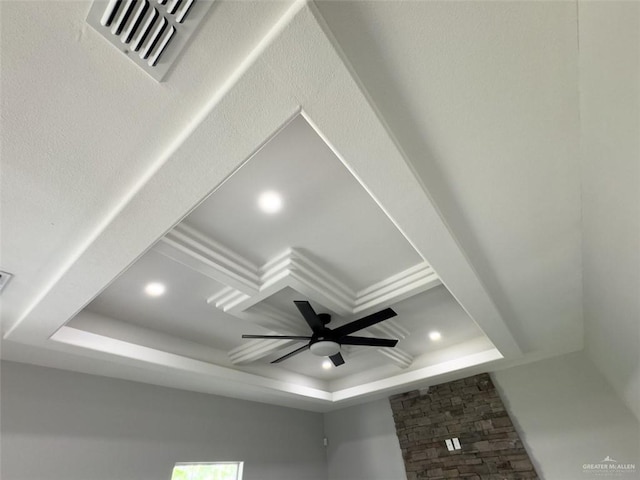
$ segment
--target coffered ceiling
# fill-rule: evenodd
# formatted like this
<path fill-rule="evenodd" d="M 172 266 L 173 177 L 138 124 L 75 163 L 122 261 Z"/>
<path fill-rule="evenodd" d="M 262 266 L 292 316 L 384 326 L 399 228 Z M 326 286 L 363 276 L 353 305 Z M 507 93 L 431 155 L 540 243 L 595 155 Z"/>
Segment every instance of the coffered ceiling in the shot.
<path fill-rule="evenodd" d="M 575 10 L 565 3 L 303 2 L 216 2 L 163 83 L 155 82 L 85 24 L 91 2 L 2 2 L 3 96 L 2 269 L 16 275 L 2 295 L 3 358 L 321 411 L 458 376 L 582 348 L 579 179 L 576 175 L 578 133 Z M 344 347 L 345 365 L 324 370 L 321 359 L 307 351 L 276 365 L 269 362 L 301 345 L 292 341 L 241 339 L 244 333 L 307 334 L 308 328 L 292 301 L 309 300 L 317 312 L 331 313 L 334 327 L 390 306 L 399 315 L 364 331 L 363 335 L 400 339 L 396 348 Z M 257 201 L 264 192 L 277 192 L 283 204 L 277 213 L 262 212 Z M 143 291 L 149 282 L 162 282 L 165 294 L 153 298 Z"/>

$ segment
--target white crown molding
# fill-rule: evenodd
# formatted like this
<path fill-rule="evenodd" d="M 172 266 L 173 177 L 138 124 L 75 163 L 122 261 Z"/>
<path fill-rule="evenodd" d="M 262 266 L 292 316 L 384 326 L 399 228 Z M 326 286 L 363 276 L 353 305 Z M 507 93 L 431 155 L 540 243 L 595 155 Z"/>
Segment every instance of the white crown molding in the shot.
<path fill-rule="evenodd" d="M 368 328 L 375 333 L 392 337 L 394 338 L 403 339 L 409 336 L 410 332 L 396 321 L 396 320 L 392 318 L 386 320 L 371 327 Z"/>
<path fill-rule="evenodd" d="M 340 314 L 344 314 L 352 311 L 353 300 L 355 295 L 353 291 L 344 283 L 338 278 L 325 270 L 314 262 L 306 255 L 297 249 L 291 249 L 290 258 L 290 270 L 289 275 L 299 282 L 303 283 L 308 288 L 313 290 L 319 297 L 328 299 L 328 305 L 322 302 L 325 306 L 330 308 Z"/>
<path fill-rule="evenodd" d="M 333 394 L 332 398 L 334 402 L 338 402 L 348 400 L 355 394 L 391 392 L 396 387 L 402 385 L 405 389 L 417 384 L 424 384 L 424 379 L 429 378 L 438 377 L 459 370 L 473 367 L 502 359 L 503 357 L 496 348 L 491 348 L 480 352 L 462 356 L 454 360 L 445 361 L 430 366 L 408 371 L 382 380 L 378 380 L 352 387 L 337 390 L 333 390 Z"/>
<path fill-rule="evenodd" d="M 260 276 L 260 290 L 265 291 L 276 285 L 284 278 L 290 274 L 292 258 L 292 249 L 287 249 L 280 254 L 267 261 L 263 266 L 259 268 Z"/>
<path fill-rule="evenodd" d="M 439 285 L 440 281 L 430 265 L 423 262 L 391 276 L 356 293 L 335 277 L 311 260 L 298 249 L 290 248 L 270 260 L 259 269 L 259 282 L 252 295 L 241 291 L 230 285 L 208 298 L 206 302 L 227 313 L 252 320 L 259 324 L 279 329 L 279 333 L 299 331 L 300 320 L 281 310 L 261 302 L 283 288 L 290 287 L 342 315 L 352 315 L 396 302 Z M 249 265 L 241 256 L 227 248 L 223 249 L 219 243 L 191 227 L 187 230 L 181 228 L 176 234 L 169 232 L 171 247 L 176 248 L 176 237 L 182 239 L 178 249 L 189 259 L 189 266 L 198 271 L 220 268 L 220 275 L 213 275 L 218 282 L 229 277 L 228 273 L 230 265 L 237 273 L 239 265 Z M 228 352 L 233 363 L 242 364 L 258 360 L 285 346 L 291 342 L 255 340 Z M 403 339 L 410 333 L 396 321 L 391 319 L 368 329 L 384 336 Z M 379 350 L 385 357 L 402 368 L 407 368 L 414 359 L 411 355 L 396 348 L 395 353 L 385 349 Z M 206 255 L 206 266 L 197 265 L 203 257 L 202 252 L 212 252 L 215 247 L 215 255 Z M 218 265 L 213 258 L 220 258 L 225 264 Z M 167 255 L 172 260 L 176 255 Z M 252 306 L 253 312 L 246 312 Z"/>
<path fill-rule="evenodd" d="M 209 276 L 221 282 L 229 279 L 238 280 L 240 271 L 244 276 L 244 285 L 249 282 L 248 277 L 255 281 L 252 295 L 247 289 L 240 291 L 230 284 L 207 299 L 207 303 L 227 313 L 253 321 L 264 326 L 278 329 L 279 333 L 300 332 L 300 320 L 262 301 L 286 287 L 292 288 L 342 316 L 357 314 L 399 301 L 441 284 L 435 272 L 427 262 L 422 262 L 372 285 L 356 293 L 343 282 L 319 266 L 298 249 L 290 248 L 271 259 L 258 269 L 240 256 L 192 227 L 184 228 L 179 226 L 162 240 L 158 245 L 169 245 L 173 252 L 166 257 L 184 264 L 186 259 L 176 259 L 175 249 L 179 250 L 187 260 L 190 267 L 200 272 L 218 269 L 218 274 L 211 272 Z M 285 346 L 291 342 L 255 340 L 228 352 L 233 363 L 243 364 L 258 360 Z M 373 332 L 399 339 L 405 339 L 410 333 L 394 319 L 389 319 L 368 329 Z M 396 348 L 394 353 L 385 349 L 379 350 L 385 358 L 402 368 L 407 368 L 414 359 L 411 355 Z M 253 271 L 259 272 L 259 276 L 253 275 Z"/>
<path fill-rule="evenodd" d="M 324 390 L 296 384 L 236 370 L 157 349 L 70 327 L 65 326 L 58 330 L 52 338 L 53 341 L 101 352 L 111 353 L 129 359 L 134 359 L 148 364 L 168 367 L 171 370 L 185 371 L 199 376 L 212 377 L 219 381 L 239 383 L 263 387 L 319 400 L 331 400 L 331 393 Z"/>
<path fill-rule="evenodd" d="M 209 297 L 206 301 L 209 305 L 213 304 L 217 308 L 228 313 L 235 307 L 242 305 L 251 300 L 252 297 L 230 286 L 228 286 L 220 291 Z"/>
<path fill-rule="evenodd" d="M 228 313 L 237 314 L 258 303 L 286 287 L 295 289 L 340 315 L 351 315 L 399 301 L 441 284 L 437 275 L 427 262 L 422 262 L 372 285 L 356 293 L 341 280 L 324 269 L 297 248 L 287 249 L 258 268 L 238 254 L 193 228 L 179 225 L 165 236 L 154 248 L 167 257 L 206 275 L 227 286 L 208 298 L 207 302 Z"/>
<path fill-rule="evenodd" d="M 300 317 L 289 313 L 266 303 L 260 303 L 245 311 L 238 314 L 239 317 L 250 320 L 267 328 L 276 328 L 280 334 L 286 334 L 305 335 L 308 331 L 300 321 Z"/>
<path fill-rule="evenodd" d="M 83 310 L 66 326 L 85 331 L 152 348 L 215 364 L 224 364 L 226 357 L 226 352 L 212 347 L 204 343 L 195 342 L 153 329 L 145 327 L 87 310 Z"/>
<path fill-rule="evenodd" d="M 441 284 L 441 281 L 431 266 L 425 261 L 387 278 L 358 292 L 353 312 L 358 313 L 378 306 L 387 303 L 394 303 L 432 288 Z"/>
<path fill-rule="evenodd" d="M 126 362 L 137 361 L 149 365 L 166 368 L 170 371 L 175 371 L 187 373 L 195 378 L 199 384 L 219 383 L 236 388 L 241 384 L 265 389 L 269 392 L 280 392 L 288 396 L 301 397 L 315 402 L 309 404 L 314 410 L 325 411 L 327 406 L 377 392 L 391 391 L 395 388 L 409 386 L 417 382 L 423 382 L 425 378 L 435 377 L 462 369 L 476 366 L 501 359 L 501 354 L 494 348 L 460 357 L 454 360 L 445 361 L 430 366 L 408 371 L 402 374 L 356 386 L 335 390 L 331 388 L 321 389 L 265 377 L 216 365 L 203 361 L 90 332 L 70 327 L 61 327 L 51 339 L 55 344 L 73 346 L 91 351 L 92 358 L 105 353 L 119 356 Z"/>
<path fill-rule="evenodd" d="M 265 303 L 261 303 L 248 310 L 236 313 L 238 317 L 252 321 L 266 328 L 275 329 L 266 333 L 268 335 L 286 334 L 303 335 L 309 333 L 302 328 L 299 318 L 273 306 Z M 246 341 L 241 345 L 229 351 L 228 355 L 232 363 L 240 365 L 250 363 L 261 359 L 276 351 L 291 345 L 294 341 L 288 340 L 256 339 Z"/>
<path fill-rule="evenodd" d="M 396 347 L 394 348 L 381 348 L 376 351 L 381 354 L 401 368 L 405 369 L 409 367 L 413 361 L 413 356 L 406 352 Z"/>
<path fill-rule="evenodd" d="M 258 268 L 249 261 L 213 239 L 203 234 L 194 228 L 182 223 L 170 231 L 152 248 L 169 258 L 203 274 L 208 277 L 239 290 L 246 294 L 251 294 L 259 288 Z"/>
<path fill-rule="evenodd" d="M 233 349 L 228 352 L 228 356 L 233 364 L 240 365 L 250 363 L 258 360 L 269 355 L 277 350 L 284 348 L 292 344 L 293 340 L 261 339 L 252 339 L 240 346 Z M 275 332 L 266 333 L 274 335 L 278 333 Z"/>

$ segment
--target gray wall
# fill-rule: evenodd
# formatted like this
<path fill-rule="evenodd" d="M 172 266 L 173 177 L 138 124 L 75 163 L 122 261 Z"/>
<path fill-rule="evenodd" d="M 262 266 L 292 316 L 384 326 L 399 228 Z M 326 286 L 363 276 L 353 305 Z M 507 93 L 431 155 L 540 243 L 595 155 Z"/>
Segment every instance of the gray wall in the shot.
<path fill-rule="evenodd" d="M 389 402 L 385 399 L 335 411 L 325 414 L 325 433 L 328 439 L 327 458 L 329 480 L 398 480 L 406 478 L 404 466 Z"/>
<path fill-rule="evenodd" d="M 3 362 L 0 412 L 2 457 L 1 476 L 3 480 L 168 480 L 173 463 L 177 461 L 245 460 L 245 480 L 325 479 L 334 480 L 400 480 L 406 478 L 390 407 L 386 399 L 328 413 L 324 417 L 320 414 L 88 375 L 7 362 Z M 568 480 L 589 478 L 582 473 L 582 463 L 597 463 L 608 455 L 620 462 L 639 464 L 640 424 L 582 352 L 496 372 L 491 375 L 542 478 Z M 322 444 L 323 430 L 329 442 L 326 452 Z M 640 468 L 636 475 L 625 475 L 624 479 L 640 478 Z"/>
<path fill-rule="evenodd" d="M 584 480 L 595 475 L 583 473 L 582 464 L 597 463 L 609 456 L 621 463 L 636 463 L 637 470 L 635 474 L 600 476 L 595 478 L 640 479 L 640 425 L 633 414 L 620 399 L 584 353 L 580 352 L 497 372 L 492 375 L 501 396 L 540 476 L 545 479 Z"/>
<path fill-rule="evenodd" d="M 320 414 L 100 377 L 2 361 L 1 420 L 2 480 L 168 480 L 175 461 L 204 461 L 245 460 L 245 480 L 326 480 L 326 458 L 323 443 L 323 418 Z"/>
<path fill-rule="evenodd" d="M 580 2 L 580 49 L 582 142 L 583 244 L 583 304 L 585 328 L 585 351 L 640 421 L 640 130 L 640 2 Z"/>
<path fill-rule="evenodd" d="M 640 426 L 632 413 L 620 399 L 584 353 L 576 353 L 492 373 L 493 380 L 541 478 L 552 480 L 583 480 L 594 477 L 581 471 L 583 463 L 598 463 L 608 455 L 622 463 L 636 463 L 637 473 L 618 476 L 598 476 L 597 478 L 622 478 L 629 480 L 640 478 L 640 460 L 639 456 Z M 369 479 L 374 480 L 398 480 L 406 478 L 389 404 L 385 400 L 336 411 L 325 415 L 325 431 L 329 439 L 328 458 L 329 480 Z"/>

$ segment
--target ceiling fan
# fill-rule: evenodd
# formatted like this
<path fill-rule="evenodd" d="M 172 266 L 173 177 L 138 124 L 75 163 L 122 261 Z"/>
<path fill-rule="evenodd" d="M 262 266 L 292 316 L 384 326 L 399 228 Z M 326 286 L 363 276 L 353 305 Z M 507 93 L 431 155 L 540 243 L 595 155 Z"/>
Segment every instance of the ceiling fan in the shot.
<path fill-rule="evenodd" d="M 330 329 L 326 326 L 331 320 L 330 315 L 325 313 L 317 314 L 308 301 L 293 301 L 313 332 L 311 336 L 281 335 L 241 335 L 246 339 L 286 339 L 309 342 L 305 345 L 271 362 L 272 363 L 279 363 L 307 349 L 317 356 L 328 356 L 334 365 L 338 366 L 345 363 L 340 351 L 340 345 L 351 345 L 385 347 L 394 347 L 399 340 L 354 336 L 349 335 L 397 315 L 390 307 L 334 329 Z"/>

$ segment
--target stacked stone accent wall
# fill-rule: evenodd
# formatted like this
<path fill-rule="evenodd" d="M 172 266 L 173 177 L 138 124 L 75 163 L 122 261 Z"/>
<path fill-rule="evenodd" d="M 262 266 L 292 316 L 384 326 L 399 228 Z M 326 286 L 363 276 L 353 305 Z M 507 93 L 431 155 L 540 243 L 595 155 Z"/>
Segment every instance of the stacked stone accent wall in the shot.
<path fill-rule="evenodd" d="M 463 478 L 471 480 L 514 480 L 537 479 L 538 477 L 507 412 L 488 374 L 482 374 L 460 380 L 430 387 L 427 392 L 413 391 L 391 397 L 390 401 L 405 465 L 408 480 Z M 463 449 L 449 452 L 444 441 L 457 436 Z"/>

